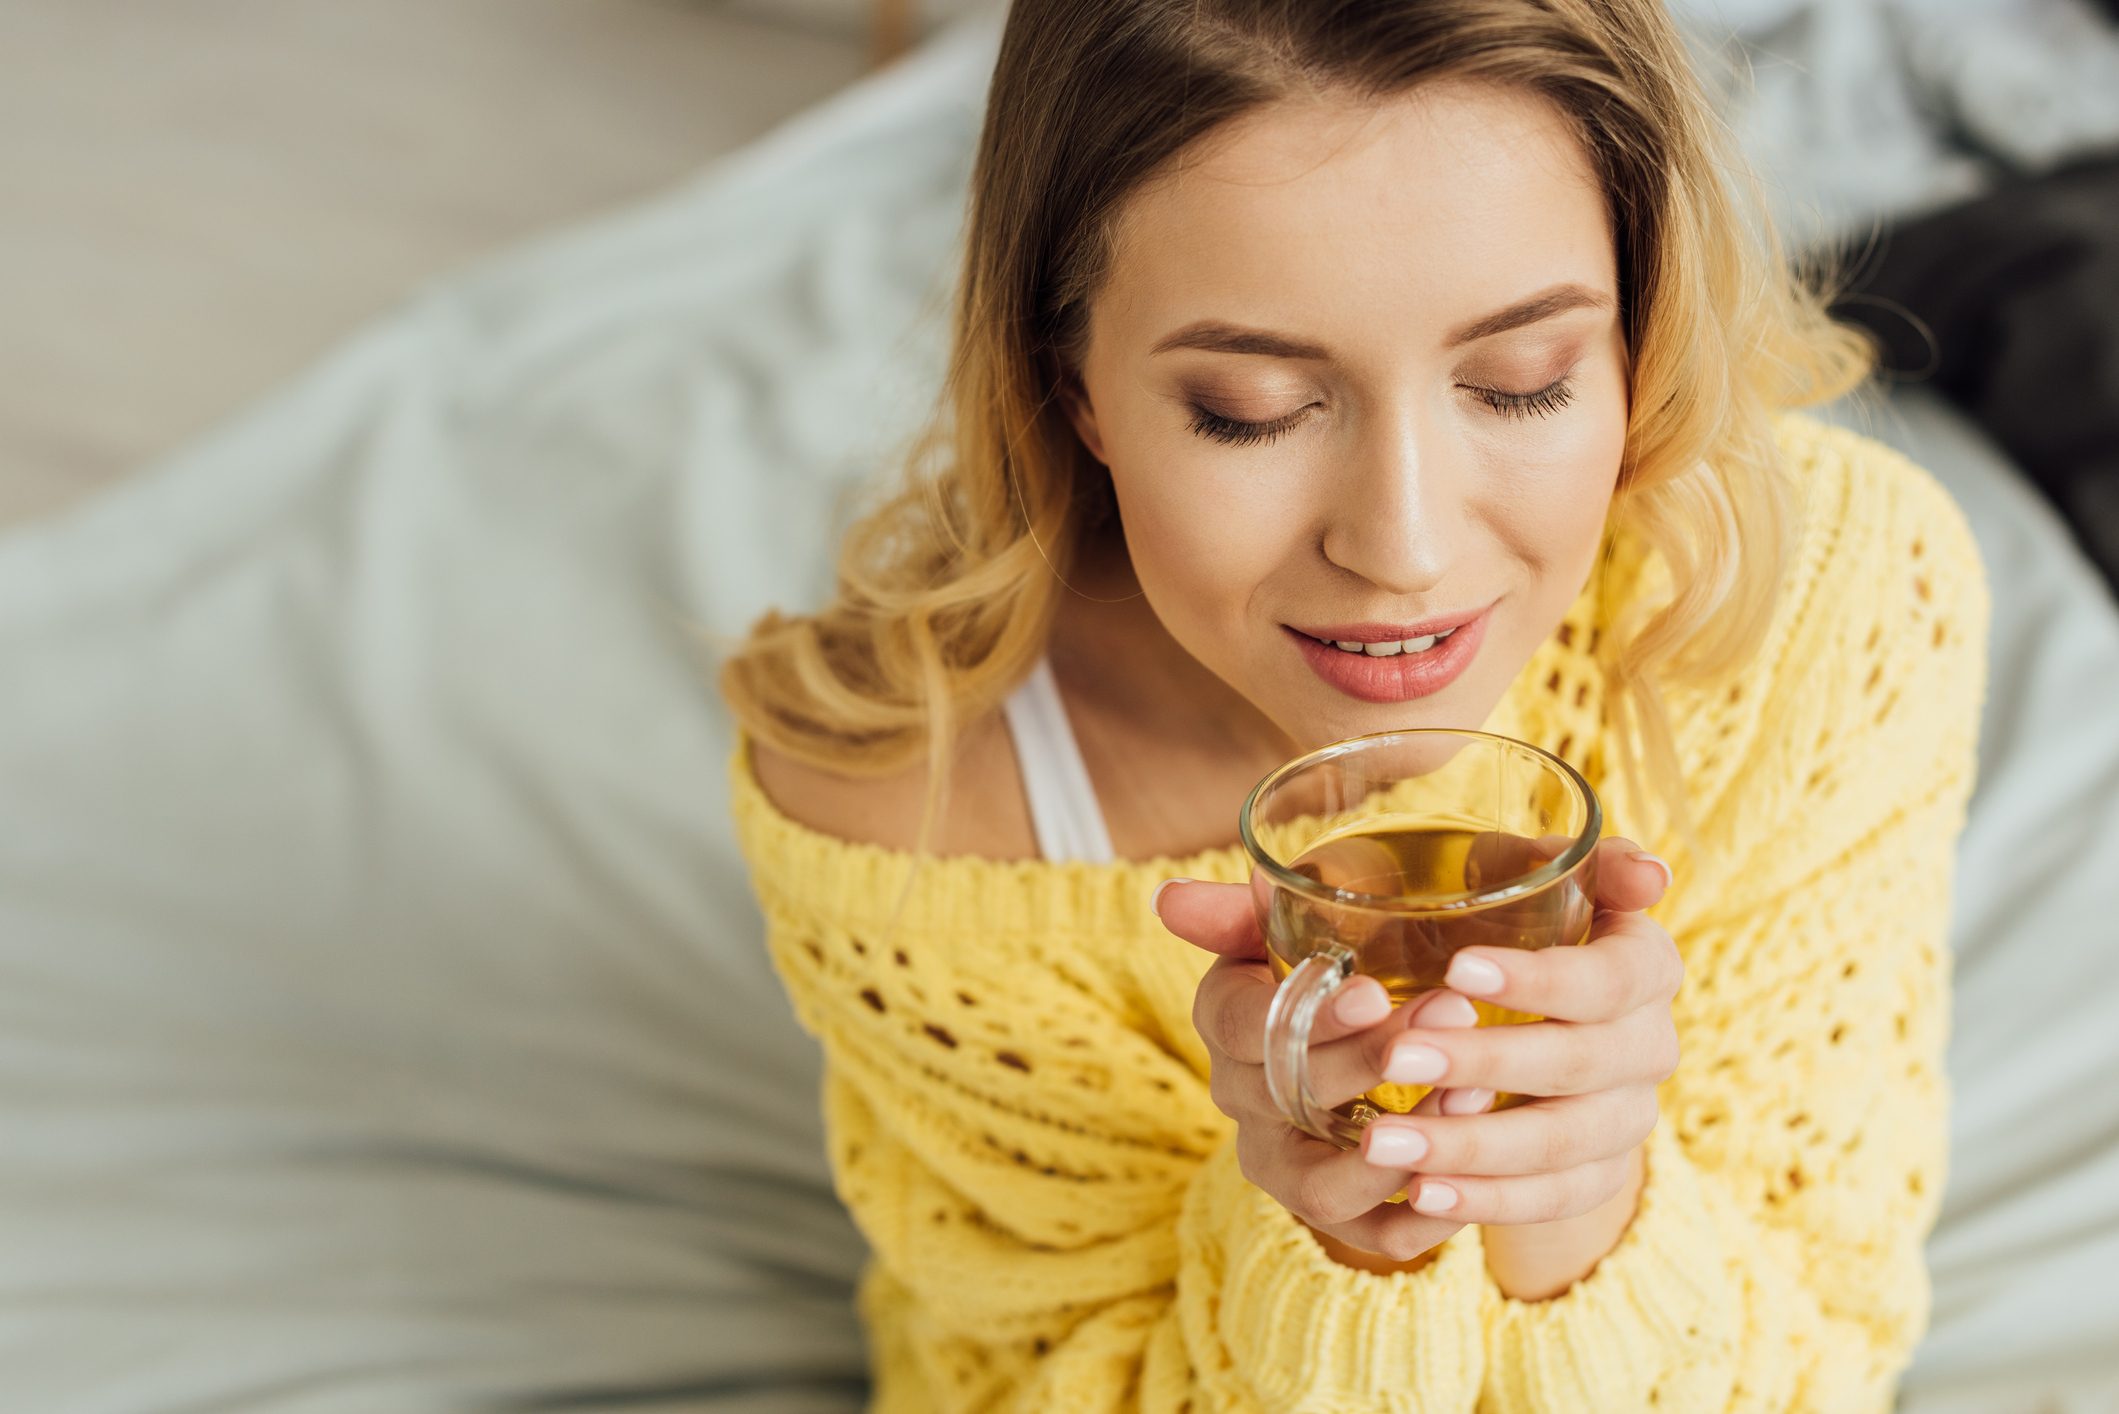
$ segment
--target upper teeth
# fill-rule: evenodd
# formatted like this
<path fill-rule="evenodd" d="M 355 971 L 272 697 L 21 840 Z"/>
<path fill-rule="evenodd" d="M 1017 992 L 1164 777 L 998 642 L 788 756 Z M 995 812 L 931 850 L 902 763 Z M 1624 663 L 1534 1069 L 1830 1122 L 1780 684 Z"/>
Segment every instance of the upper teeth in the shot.
<path fill-rule="evenodd" d="M 1390 656 L 1402 653 L 1418 653 L 1426 651 L 1455 631 L 1451 629 L 1422 637 L 1395 642 L 1380 642 L 1364 643 L 1357 641 L 1336 641 L 1335 646 L 1343 651 L 1351 653 L 1364 653 L 1370 656 Z"/>

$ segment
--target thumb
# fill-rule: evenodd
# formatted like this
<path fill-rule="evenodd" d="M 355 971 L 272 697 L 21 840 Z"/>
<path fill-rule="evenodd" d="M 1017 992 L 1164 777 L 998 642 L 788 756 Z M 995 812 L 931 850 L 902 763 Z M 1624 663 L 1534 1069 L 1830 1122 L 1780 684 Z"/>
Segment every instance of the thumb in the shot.
<path fill-rule="evenodd" d="M 1597 906 L 1602 909 L 1629 912 L 1645 909 L 1659 902 L 1671 883 L 1672 871 L 1665 861 L 1631 841 L 1618 837 L 1609 837 L 1599 842 Z"/>
<path fill-rule="evenodd" d="M 1244 885 L 1211 883 L 1172 878 L 1158 885 L 1148 904 L 1171 933 L 1208 951 L 1227 957 L 1264 959 L 1267 953 L 1257 926 L 1249 890 Z"/>

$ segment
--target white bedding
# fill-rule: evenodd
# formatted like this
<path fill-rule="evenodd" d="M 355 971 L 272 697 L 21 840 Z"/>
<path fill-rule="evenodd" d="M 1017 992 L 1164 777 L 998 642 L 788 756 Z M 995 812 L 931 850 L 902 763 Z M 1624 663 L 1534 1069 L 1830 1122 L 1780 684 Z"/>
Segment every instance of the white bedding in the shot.
<path fill-rule="evenodd" d="M 816 1060 L 769 972 L 723 806 L 730 727 L 711 684 L 710 638 L 821 594 L 844 496 L 923 415 L 939 367 L 941 303 L 994 29 L 965 27 L 667 199 L 438 288 L 223 433 L 117 494 L 0 542 L 0 1405 L 51 1414 L 513 1410 L 847 1411 L 862 1401 L 860 1338 L 848 1302 L 861 1244 L 829 1193 L 816 1112 Z M 1898 438 L 1929 438 L 1997 568 L 1996 694 L 1960 894 L 1957 1178 L 1935 1253 L 1939 1322 L 1909 1387 L 1920 1414 L 2078 1414 L 2119 1407 L 2119 1096 L 2096 1082 L 2119 1067 L 2119 950 L 2108 881 L 2119 875 L 2119 618 L 2046 516 L 1946 411 L 1909 400 Z"/>
<path fill-rule="evenodd" d="M 1951 1172 L 1942 1219 L 1927 1249 L 1935 1286 L 1935 1323 L 1906 1380 L 1903 1407 L 1914 1414 L 2087 1414 L 2119 1410 L 2119 1085 L 2119 818 L 2119 613 L 2058 518 L 1979 431 L 1932 393 L 1911 389 L 1869 409 L 1838 409 L 1839 418 L 1903 449 L 1948 486 L 1973 523 L 1995 595 L 1989 690 L 1980 743 L 1981 775 L 1960 849 L 1952 940 L 1956 957 Z"/>

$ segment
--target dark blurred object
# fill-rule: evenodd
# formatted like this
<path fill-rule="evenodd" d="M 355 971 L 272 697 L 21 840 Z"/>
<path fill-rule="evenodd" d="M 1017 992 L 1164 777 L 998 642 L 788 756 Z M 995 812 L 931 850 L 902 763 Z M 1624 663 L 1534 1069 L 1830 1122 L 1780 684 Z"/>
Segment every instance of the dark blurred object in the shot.
<path fill-rule="evenodd" d="M 1884 367 L 1899 379 L 1931 381 L 1982 424 L 2054 501 L 2115 590 L 2119 590 L 2119 159 L 2106 159 L 2011 184 L 1989 196 L 1890 230 L 1866 261 L 1836 313 L 1871 330 L 1882 346 Z"/>

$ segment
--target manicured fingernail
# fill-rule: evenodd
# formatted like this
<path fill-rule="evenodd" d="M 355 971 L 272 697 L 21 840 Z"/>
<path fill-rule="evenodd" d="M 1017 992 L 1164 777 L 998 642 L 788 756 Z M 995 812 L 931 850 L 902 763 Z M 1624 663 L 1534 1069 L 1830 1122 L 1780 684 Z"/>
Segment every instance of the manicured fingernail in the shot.
<path fill-rule="evenodd" d="M 1444 990 L 1431 994 L 1428 1000 L 1418 1008 L 1413 1024 L 1418 1028 L 1441 1029 L 1462 1029 L 1475 1026 L 1478 1020 L 1475 1008 L 1466 998 L 1452 991 Z"/>
<path fill-rule="evenodd" d="M 1441 1079 L 1447 1070 L 1448 1062 L 1444 1054 L 1428 1046 L 1401 1044 L 1393 1050 L 1387 1060 L 1383 1074 L 1384 1080 L 1396 1084 L 1431 1084 Z"/>
<path fill-rule="evenodd" d="M 1505 984 L 1505 978 L 1500 968 L 1492 962 L 1476 956 L 1461 953 L 1454 957 L 1445 975 L 1445 982 L 1456 991 L 1478 996 L 1484 996 L 1499 992 Z"/>
<path fill-rule="evenodd" d="M 1428 1140 L 1419 1130 L 1407 1127 L 1374 1125 L 1367 1132 L 1365 1154 L 1366 1161 L 1377 1167 L 1410 1169 L 1426 1156 L 1430 1148 Z"/>
<path fill-rule="evenodd" d="M 1390 999 L 1384 988 L 1370 979 L 1355 977 L 1341 988 L 1333 1000 L 1333 1013 L 1340 1024 L 1353 1028 L 1366 1028 L 1385 1018 L 1391 1011 Z"/>
<path fill-rule="evenodd" d="M 1653 864 L 1662 870 L 1665 878 L 1664 889 L 1668 890 L 1674 882 L 1674 874 L 1670 865 L 1662 858 L 1648 851 L 1633 851 L 1626 856 L 1635 862 Z"/>
<path fill-rule="evenodd" d="M 1444 1213 L 1453 1209 L 1457 1204 L 1459 1196 L 1455 1189 L 1446 1184 L 1435 1182 L 1424 1182 L 1419 1185 L 1419 1189 L 1413 1203 L 1414 1210 L 1431 1215 Z"/>
<path fill-rule="evenodd" d="M 1465 1088 L 1448 1090 L 1439 1105 L 1444 1115 L 1470 1115 L 1483 1113 L 1495 1098 L 1494 1092 L 1488 1089 Z"/>
<path fill-rule="evenodd" d="M 1166 889 L 1176 884 L 1195 882 L 1188 878 L 1170 878 L 1159 883 L 1151 894 L 1149 904 L 1151 912 L 1159 918 L 1159 901 L 1162 894 Z"/>

